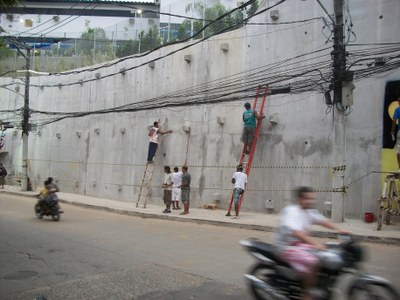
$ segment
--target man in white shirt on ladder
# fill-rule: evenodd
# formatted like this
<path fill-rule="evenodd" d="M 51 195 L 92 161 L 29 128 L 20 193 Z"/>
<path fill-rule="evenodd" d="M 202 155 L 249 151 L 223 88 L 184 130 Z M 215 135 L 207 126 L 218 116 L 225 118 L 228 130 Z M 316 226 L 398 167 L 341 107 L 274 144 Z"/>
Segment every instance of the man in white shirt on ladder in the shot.
<path fill-rule="evenodd" d="M 147 162 L 149 164 L 153 163 L 153 157 L 155 156 L 158 146 L 158 141 L 159 135 L 162 135 L 174 132 L 171 130 L 166 131 L 162 131 L 159 129 L 159 125 L 157 121 L 152 124 L 154 125 L 151 129 L 148 135 L 149 137 L 149 144 Z"/>

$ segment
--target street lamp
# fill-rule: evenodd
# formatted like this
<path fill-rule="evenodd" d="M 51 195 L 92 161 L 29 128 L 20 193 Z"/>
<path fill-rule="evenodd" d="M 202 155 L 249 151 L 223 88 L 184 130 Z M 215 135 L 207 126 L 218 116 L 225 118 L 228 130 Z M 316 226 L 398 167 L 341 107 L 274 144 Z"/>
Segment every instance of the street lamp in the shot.
<path fill-rule="evenodd" d="M 139 41 L 138 52 L 141 53 L 141 41 L 142 37 L 141 33 L 142 23 L 141 25 L 142 21 L 142 20 L 140 20 L 139 25 Z M 135 17 L 136 19 L 138 14 L 140 17 L 140 19 L 142 19 L 142 11 L 141 9 L 137 9 L 136 11 L 135 9 Z"/>

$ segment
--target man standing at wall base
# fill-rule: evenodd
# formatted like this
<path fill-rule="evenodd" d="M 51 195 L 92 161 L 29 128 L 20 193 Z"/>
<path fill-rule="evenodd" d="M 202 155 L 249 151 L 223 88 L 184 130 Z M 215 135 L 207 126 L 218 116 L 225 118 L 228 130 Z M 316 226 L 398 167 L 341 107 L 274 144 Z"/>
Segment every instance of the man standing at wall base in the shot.
<path fill-rule="evenodd" d="M 174 171 L 172 174 L 172 181 L 173 185 L 172 190 L 172 199 L 173 209 L 180 210 L 179 201 L 181 201 L 181 188 L 182 176 L 182 172 L 179 172 L 179 171 L 178 167 L 174 167 Z"/>
<path fill-rule="evenodd" d="M 157 121 L 152 124 L 154 125 L 151 129 L 148 135 L 149 137 L 149 145 L 148 152 L 147 163 L 153 163 L 153 157 L 155 156 L 158 146 L 158 141 L 159 135 L 162 135 L 174 132 L 172 130 L 164 131 L 159 130 L 159 125 Z"/>
<path fill-rule="evenodd" d="M 0 164 L 0 188 L 3 189 L 4 189 L 5 181 L 5 177 L 7 176 L 7 172 L 5 168 L 1 162 Z"/>
<path fill-rule="evenodd" d="M 165 166 L 164 169 L 165 175 L 164 182 L 162 186 L 164 190 L 163 191 L 163 199 L 166 206 L 166 209 L 162 212 L 165 213 L 171 213 L 170 206 L 171 208 L 172 196 L 172 176 L 171 171 L 169 166 Z"/>
<path fill-rule="evenodd" d="M 183 204 L 184 208 L 184 211 L 179 215 L 185 215 L 189 214 L 190 198 L 190 190 L 191 176 L 188 172 L 188 167 L 183 165 L 182 169 L 182 173 L 181 194 L 181 200 Z"/>
<path fill-rule="evenodd" d="M 231 181 L 233 185 L 234 183 L 233 198 L 235 210 L 235 216 L 231 218 L 233 219 L 238 219 L 239 217 L 239 204 L 240 196 L 243 194 L 247 184 L 247 174 L 243 172 L 243 166 L 238 164 L 237 169 L 237 170 L 233 175 Z"/>

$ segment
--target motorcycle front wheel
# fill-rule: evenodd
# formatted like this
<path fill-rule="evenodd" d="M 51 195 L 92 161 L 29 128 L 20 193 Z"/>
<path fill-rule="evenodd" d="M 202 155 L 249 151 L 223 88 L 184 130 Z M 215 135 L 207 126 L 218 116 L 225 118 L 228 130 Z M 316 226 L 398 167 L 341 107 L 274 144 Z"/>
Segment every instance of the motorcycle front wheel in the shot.
<path fill-rule="evenodd" d="M 40 203 L 37 203 L 34 208 L 34 211 L 37 218 L 42 219 L 43 217 L 42 213 L 41 212 L 41 208 L 39 204 Z"/>
<path fill-rule="evenodd" d="M 348 299 L 355 300 L 398 300 L 398 293 L 388 286 L 377 283 L 367 283 L 353 288 L 351 292 L 348 296 Z"/>
<path fill-rule="evenodd" d="M 53 220 L 55 221 L 59 221 L 60 220 L 60 216 L 59 212 L 57 208 L 53 208 L 52 211 L 51 215 Z"/>

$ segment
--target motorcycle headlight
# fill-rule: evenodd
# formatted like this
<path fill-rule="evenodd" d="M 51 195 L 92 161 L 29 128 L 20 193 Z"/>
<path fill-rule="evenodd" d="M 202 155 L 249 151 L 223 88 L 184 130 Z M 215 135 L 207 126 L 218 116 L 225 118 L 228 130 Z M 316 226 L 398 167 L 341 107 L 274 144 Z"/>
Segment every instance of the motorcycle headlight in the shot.
<path fill-rule="evenodd" d="M 337 270 L 341 268 L 343 266 L 344 262 L 341 255 L 338 252 L 334 251 L 323 251 L 317 256 L 319 256 L 322 266 L 328 269 L 333 270 Z"/>

